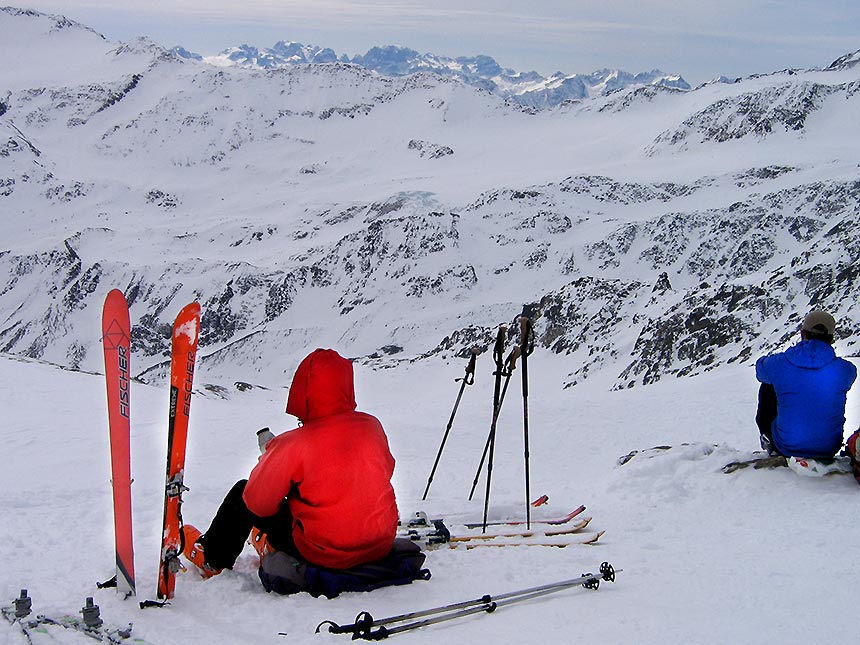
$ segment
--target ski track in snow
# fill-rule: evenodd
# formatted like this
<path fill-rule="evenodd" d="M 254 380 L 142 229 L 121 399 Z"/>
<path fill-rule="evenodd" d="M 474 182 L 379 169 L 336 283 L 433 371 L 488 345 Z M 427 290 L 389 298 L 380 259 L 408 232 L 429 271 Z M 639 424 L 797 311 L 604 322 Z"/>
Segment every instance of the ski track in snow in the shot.
<path fill-rule="evenodd" d="M 593 520 L 587 531 L 607 531 L 596 547 L 430 550 L 426 564 L 434 572 L 431 581 L 327 600 L 303 594 L 285 597 L 265 593 L 256 575 L 256 558 L 248 546 L 234 569 L 205 582 L 190 571 L 179 575 L 175 599 L 166 608 L 139 610 L 137 601 L 154 597 L 162 504 L 168 395 L 165 388 L 134 383 L 132 394 L 132 458 L 134 525 L 138 597 L 124 602 L 113 590 L 97 590 L 94 583 L 113 574 L 109 446 L 102 377 L 0 355 L 0 397 L 7 421 L 0 430 L 0 450 L 5 456 L 0 482 L 6 493 L 0 503 L 0 592 L 9 603 L 26 587 L 34 601 L 34 613 L 75 614 L 92 595 L 107 623 L 134 624 L 133 635 L 152 643 L 343 643 L 349 636 L 312 633 L 321 620 L 350 623 L 361 610 L 381 617 L 577 577 L 608 561 L 623 572 L 596 592 L 577 589 L 394 637 L 406 642 L 470 641 L 521 642 L 525 632 L 533 642 L 682 643 L 769 642 L 854 642 L 855 584 L 858 566 L 849 551 L 856 537 L 857 485 L 850 476 L 804 479 L 785 469 L 722 474 L 719 467 L 758 448 L 753 421 L 756 386 L 750 366 L 727 367 L 706 375 L 612 393 L 589 383 L 563 391 L 564 360 L 536 351 L 530 360 L 531 490 L 550 495 L 549 505 L 533 510 L 533 517 L 560 515 L 583 503 Z M 421 365 L 378 371 L 356 366 L 359 407 L 378 415 L 387 429 L 397 464 L 394 480 L 402 517 L 422 509 L 431 516 L 481 517 L 484 478 L 472 503 L 466 500 L 489 425 L 492 388 L 489 366 L 479 361 L 475 386 L 467 388 L 426 502 L 420 500 L 458 388 L 461 364 L 433 359 Z M 254 431 L 267 424 L 277 432 L 293 427 L 283 412 L 284 387 L 233 394 L 227 399 L 208 395 L 200 383 L 190 424 L 183 517 L 204 530 L 228 488 L 251 469 L 258 457 Z M 523 512 L 522 400 L 511 395 L 500 417 L 490 509 L 492 517 L 518 516 Z M 616 465 L 621 454 L 662 444 L 677 446 L 665 453 Z M 860 410 L 855 391 L 849 395 L 848 428 L 857 426 Z M 11 626 L 0 622 L 0 642 L 24 642 Z M 63 633 L 60 642 L 80 642 L 79 635 Z"/>

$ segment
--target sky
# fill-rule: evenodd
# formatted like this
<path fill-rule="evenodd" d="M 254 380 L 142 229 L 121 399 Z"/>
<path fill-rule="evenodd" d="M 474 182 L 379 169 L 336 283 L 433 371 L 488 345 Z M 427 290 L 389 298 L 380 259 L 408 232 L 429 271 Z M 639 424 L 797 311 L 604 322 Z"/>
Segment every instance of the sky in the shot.
<path fill-rule="evenodd" d="M 445 56 L 491 55 L 504 67 L 520 71 L 587 73 L 604 68 L 617 68 L 633 73 L 655 69 L 681 75 L 694 85 L 719 76 L 737 77 L 789 68 L 823 67 L 842 55 L 860 49 L 860 3 L 855 0 L 709 0 L 692 1 L 666 0 L 482 0 L 365 0 L 358 2 L 339 0 L 60 0 L 22 0 L 20 6 L 50 13 L 59 13 L 95 29 L 111 40 L 125 40 L 144 34 L 165 47 L 179 45 L 206 56 L 243 43 L 265 48 L 281 40 L 330 47 L 340 54 L 363 54 L 372 46 L 393 44 Z"/>

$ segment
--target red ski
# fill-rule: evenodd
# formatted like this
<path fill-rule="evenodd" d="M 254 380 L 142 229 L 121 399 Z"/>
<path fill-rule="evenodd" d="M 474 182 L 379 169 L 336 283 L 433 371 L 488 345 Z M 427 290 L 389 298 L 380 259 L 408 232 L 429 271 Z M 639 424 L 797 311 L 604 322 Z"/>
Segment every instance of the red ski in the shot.
<path fill-rule="evenodd" d="M 124 295 L 120 290 L 114 289 L 107 296 L 103 307 L 102 334 L 107 392 L 107 403 L 110 439 L 116 558 L 116 572 L 115 583 L 118 591 L 127 597 L 135 594 L 135 582 L 133 550 L 130 451 L 130 323 L 128 307 Z M 101 586 L 112 586 L 110 581 Z"/>
<path fill-rule="evenodd" d="M 566 515 L 554 518 L 540 519 L 532 519 L 531 523 L 541 524 L 556 525 L 565 524 L 586 510 L 586 506 L 582 505 Z M 492 520 L 487 522 L 487 526 L 517 526 L 527 524 L 527 519 L 513 519 L 511 520 Z M 462 524 L 468 528 L 478 528 L 483 526 L 483 522 L 466 522 Z"/>
<path fill-rule="evenodd" d="M 492 540 L 500 538 L 528 538 L 537 536 L 544 537 L 553 537 L 577 533 L 588 526 L 593 519 L 590 517 L 586 517 L 576 521 L 573 525 L 565 525 L 565 528 L 557 529 L 529 529 L 525 531 L 512 531 L 500 533 L 483 533 L 475 535 L 466 535 L 451 537 L 449 542 L 465 542 L 483 540 Z"/>
<path fill-rule="evenodd" d="M 182 525 L 181 510 L 182 494 L 184 490 L 184 464 L 194 371 L 200 324 L 200 305 L 195 302 L 184 307 L 177 317 L 173 327 L 172 344 L 166 482 L 162 542 L 157 590 L 158 600 L 166 601 L 174 596 L 175 574 L 181 567 L 179 559 L 182 549 L 181 529 Z"/>

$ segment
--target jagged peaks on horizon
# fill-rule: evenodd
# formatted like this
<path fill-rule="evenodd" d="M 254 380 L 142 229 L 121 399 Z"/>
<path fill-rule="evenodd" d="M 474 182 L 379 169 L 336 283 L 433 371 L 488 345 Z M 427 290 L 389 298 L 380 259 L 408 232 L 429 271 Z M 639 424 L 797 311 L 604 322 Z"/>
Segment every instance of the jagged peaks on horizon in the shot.
<path fill-rule="evenodd" d="M 658 69 L 634 74 L 621 70 L 603 69 L 587 74 L 557 72 L 546 78 L 534 71 L 523 72 L 503 67 L 491 56 L 451 57 L 429 53 L 421 54 L 414 49 L 397 45 L 374 46 L 365 53 L 352 56 L 337 53 L 331 48 L 282 40 L 265 49 L 247 44 L 232 47 L 214 55 L 201 55 L 178 44 L 169 51 L 181 58 L 220 65 L 234 65 L 266 70 L 302 64 L 343 63 L 358 65 L 384 76 L 396 77 L 425 72 L 456 79 L 468 85 L 482 89 L 529 108 L 551 107 L 572 100 L 579 100 L 602 95 L 635 85 L 656 85 L 689 91 L 690 87 L 681 75 L 665 73 Z M 92 30 L 81 24 L 63 17 L 15 7 L 4 7 L 3 11 L 11 15 L 47 18 L 52 21 L 51 31 L 71 27 Z"/>
<path fill-rule="evenodd" d="M 426 72 L 457 79 L 467 84 L 486 90 L 527 107 L 540 108 L 550 107 L 569 101 L 601 96 L 630 87 L 651 85 L 680 90 L 691 90 L 691 86 L 681 75 L 668 73 L 656 68 L 649 71 L 635 73 L 603 67 L 588 74 L 557 71 L 546 78 L 535 71 L 522 72 L 503 67 L 489 55 L 451 57 L 432 53 L 421 53 L 408 47 L 397 45 L 374 46 L 365 53 L 351 57 L 328 48 L 289 41 L 279 41 L 270 48 L 262 49 L 246 44 L 224 50 L 218 54 L 208 56 L 190 52 L 181 46 L 175 46 L 170 50 L 183 58 L 223 65 L 227 64 L 262 69 L 273 69 L 294 65 L 338 62 L 358 65 L 385 76 L 397 77 Z M 840 57 L 824 69 L 847 69 L 860 62 L 860 50 Z M 703 85 L 718 83 L 729 84 L 739 82 L 740 78 L 721 75 Z"/>
<path fill-rule="evenodd" d="M 270 48 L 261 49 L 247 44 L 229 48 L 213 56 L 204 56 L 177 46 L 172 49 L 176 54 L 189 59 L 201 60 L 220 65 L 238 65 L 255 68 L 270 69 L 300 64 L 312 64 L 338 62 L 355 64 L 385 76 L 397 77 L 426 72 L 453 78 L 531 107 L 546 107 L 566 101 L 601 95 L 633 85 L 659 85 L 686 90 L 690 89 L 689 84 L 679 75 L 665 73 L 659 69 L 633 74 L 624 71 L 605 68 L 588 74 L 557 72 L 546 78 L 534 71 L 522 72 L 503 67 L 491 56 L 486 55 L 450 57 L 431 53 L 422 54 L 412 48 L 396 45 L 374 46 L 365 53 L 352 56 L 338 54 L 330 48 L 287 41 L 279 41 Z"/>

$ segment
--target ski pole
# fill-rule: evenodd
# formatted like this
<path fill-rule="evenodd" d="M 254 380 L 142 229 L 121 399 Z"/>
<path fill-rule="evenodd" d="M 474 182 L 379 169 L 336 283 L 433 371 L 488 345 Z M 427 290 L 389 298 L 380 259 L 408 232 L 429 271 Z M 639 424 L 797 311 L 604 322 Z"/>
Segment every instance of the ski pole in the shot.
<path fill-rule="evenodd" d="M 483 612 L 491 613 L 499 607 L 529 600 L 577 586 L 582 586 L 596 591 L 601 581 L 614 582 L 616 573 L 623 570 L 616 570 L 607 562 L 603 562 L 598 574 L 584 574 L 578 578 L 505 593 L 492 596 L 488 594 L 479 598 L 375 620 L 368 612 L 361 612 L 353 624 L 339 625 L 331 621 L 325 621 L 316 627 L 317 634 L 324 625 L 328 626 L 329 633 L 340 634 L 352 633 L 352 639 L 381 640 L 394 634 Z M 414 621 L 392 627 L 386 626 L 407 621 Z"/>
<path fill-rule="evenodd" d="M 465 369 L 465 376 L 461 379 L 456 379 L 462 381 L 454 406 L 439 448 L 430 474 L 425 489 L 422 500 L 426 500 L 434 476 L 437 468 L 446 442 L 454 421 L 465 387 L 474 383 L 476 360 L 478 349 L 473 349 L 470 359 Z"/>
<path fill-rule="evenodd" d="M 534 335 L 531 320 L 526 316 L 521 316 L 520 321 L 521 332 L 520 343 L 520 352 L 522 359 L 522 378 L 524 445 L 525 498 L 527 528 L 530 528 L 530 510 L 531 506 L 530 485 L 530 461 L 529 438 L 528 393 L 528 357 L 534 350 Z"/>
<path fill-rule="evenodd" d="M 499 401 L 498 411 L 496 417 L 499 414 L 504 401 L 510 379 L 515 367 L 516 361 L 519 356 L 520 348 L 516 346 L 510 353 L 506 360 L 504 373 L 505 379 Z M 471 501 L 480 477 L 490 444 L 494 427 L 491 427 L 491 433 L 489 433 L 483 451 L 473 482 L 468 499 Z"/>
<path fill-rule="evenodd" d="M 490 442 L 487 463 L 487 475 L 483 514 L 483 525 L 482 532 L 486 532 L 486 528 L 490 496 L 496 429 L 501 403 L 501 380 L 504 370 L 503 357 L 505 336 L 507 332 L 507 326 L 503 325 L 499 328 L 494 349 L 494 359 L 496 364 L 493 405 L 493 413 L 490 432 Z"/>
<path fill-rule="evenodd" d="M 478 598 L 424 610 L 416 611 L 380 619 L 372 619 L 368 612 L 363 612 L 357 617 L 356 624 L 340 626 L 330 623 L 329 633 L 344 633 L 355 632 L 357 628 L 370 626 L 377 627 L 405 621 L 477 607 L 479 611 L 487 611 L 488 606 L 493 603 L 497 605 L 502 602 L 509 604 L 518 597 L 530 598 L 539 593 L 545 594 L 580 585 L 592 584 L 602 579 L 613 581 L 616 572 L 607 562 L 601 565 L 601 574 L 585 574 L 575 579 L 552 583 L 531 588 L 509 592 L 492 596 L 488 594 Z"/>

